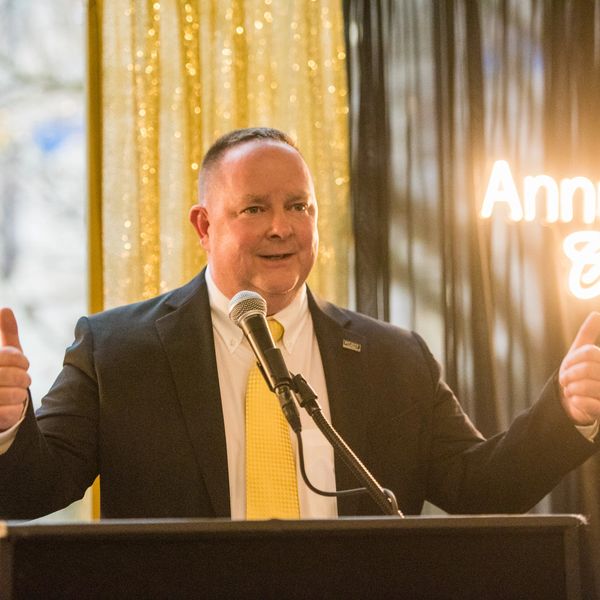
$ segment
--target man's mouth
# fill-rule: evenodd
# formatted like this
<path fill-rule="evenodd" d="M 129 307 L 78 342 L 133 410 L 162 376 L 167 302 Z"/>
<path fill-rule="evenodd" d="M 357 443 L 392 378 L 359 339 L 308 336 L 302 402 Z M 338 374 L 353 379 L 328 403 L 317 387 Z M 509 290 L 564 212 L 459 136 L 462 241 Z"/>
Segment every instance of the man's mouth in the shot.
<path fill-rule="evenodd" d="M 290 253 L 285 253 L 283 254 L 261 255 L 261 259 L 262 258 L 272 261 L 276 261 L 283 260 L 293 255 Z"/>

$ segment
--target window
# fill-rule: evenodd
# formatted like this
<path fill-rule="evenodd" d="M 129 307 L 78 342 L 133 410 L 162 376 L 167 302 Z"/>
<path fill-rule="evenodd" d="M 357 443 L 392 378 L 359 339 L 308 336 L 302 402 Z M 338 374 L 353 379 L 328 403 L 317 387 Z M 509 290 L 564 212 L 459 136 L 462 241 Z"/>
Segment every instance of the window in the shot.
<path fill-rule="evenodd" d="M 22 345 L 31 363 L 32 395 L 37 407 L 59 371 L 65 348 L 71 343 L 74 324 L 78 316 L 86 312 L 86 247 L 85 210 L 87 204 L 85 178 L 84 76 L 85 68 L 84 7 L 78 0 L 31 1 L 0 0 L 0 305 L 13 307 L 18 320 Z M 90 512 L 86 502 L 80 502 L 50 517 L 54 519 L 85 519 Z"/>

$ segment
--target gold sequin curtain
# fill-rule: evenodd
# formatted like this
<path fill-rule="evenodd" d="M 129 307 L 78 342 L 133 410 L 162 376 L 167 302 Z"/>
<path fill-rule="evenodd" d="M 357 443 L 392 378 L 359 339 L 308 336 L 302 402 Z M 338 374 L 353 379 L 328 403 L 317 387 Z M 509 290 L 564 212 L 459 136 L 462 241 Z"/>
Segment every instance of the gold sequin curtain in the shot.
<path fill-rule="evenodd" d="M 348 199 L 347 89 L 342 7 L 340 0 L 250 0 L 142 1 L 107 0 L 88 4 L 98 20 L 101 103 L 99 130 L 101 182 L 98 188 L 102 228 L 103 305 L 107 307 L 151 297 L 186 281 L 197 273 L 206 260 L 186 216 L 191 205 L 196 202 L 198 169 L 204 152 L 216 137 L 234 128 L 263 125 L 284 129 L 296 139 L 314 176 L 319 206 L 320 254 L 309 283 L 318 293 L 341 304 L 347 304 L 350 236 L 350 214 Z"/>

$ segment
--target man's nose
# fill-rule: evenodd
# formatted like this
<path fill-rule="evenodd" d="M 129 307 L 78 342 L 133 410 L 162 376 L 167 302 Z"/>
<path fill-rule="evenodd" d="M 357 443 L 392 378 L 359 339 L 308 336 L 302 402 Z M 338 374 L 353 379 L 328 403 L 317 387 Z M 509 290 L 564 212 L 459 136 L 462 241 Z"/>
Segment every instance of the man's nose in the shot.
<path fill-rule="evenodd" d="M 290 215 L 285 211 L 275 211 L 272 216 L 269 231 L 269 236 L 276 237 L 285 238 L 292 234 L 293 230 Z"/>

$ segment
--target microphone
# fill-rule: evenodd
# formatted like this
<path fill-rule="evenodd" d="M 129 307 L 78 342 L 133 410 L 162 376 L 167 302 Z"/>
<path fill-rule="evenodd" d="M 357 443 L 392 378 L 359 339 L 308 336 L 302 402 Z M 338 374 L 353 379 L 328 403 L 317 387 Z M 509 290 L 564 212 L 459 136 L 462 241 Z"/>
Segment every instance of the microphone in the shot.
<path fill-rule="evenodd" d="M 284 414 L 293 431 L 297 434 L 301 473 L 306 485 L 314 492 L 328 496 L 337 496 L 348 495 L 367 491 L 382 509 L 385 514 L 404 516 L 398 509 L 396 500 L 392 492 L 381 487 L 323 415 L 315 393 L 300 375 L 293 376 L 289 373 L 280 350 L 273 340 L 266 318 L 267 304 L 260 294 L 250 291 L 240 291 L 229 302 L 229 317 L 243 332 L 257 358 L 258 365 L 269 387 L 277 396 Z M 300 419 L 296 403 L 296 394 L 300 400 L 300 404 L 305 408 L 327 440 L 333 445 L 335 451 L 365 487 L 354 490 L 324 492 L 314 487 L 308 479 L 304 466 Z"/>
<path fill-rule="evenodd" d="M 277 396 L 287 420 L 294 431 L 299 432 L 301 428 L 299 415 L 292 390 L 292 377 L 288 370 L 280 350 L 276 345 L 269 329 L 266 317 L 267 309 L 267 304 L 264 298 L 254 291 L 239 291 L 229 302 L 229 317 L 237 326 L 241 328 L 257 359 L 259 367 L 268 386 Z"/>

